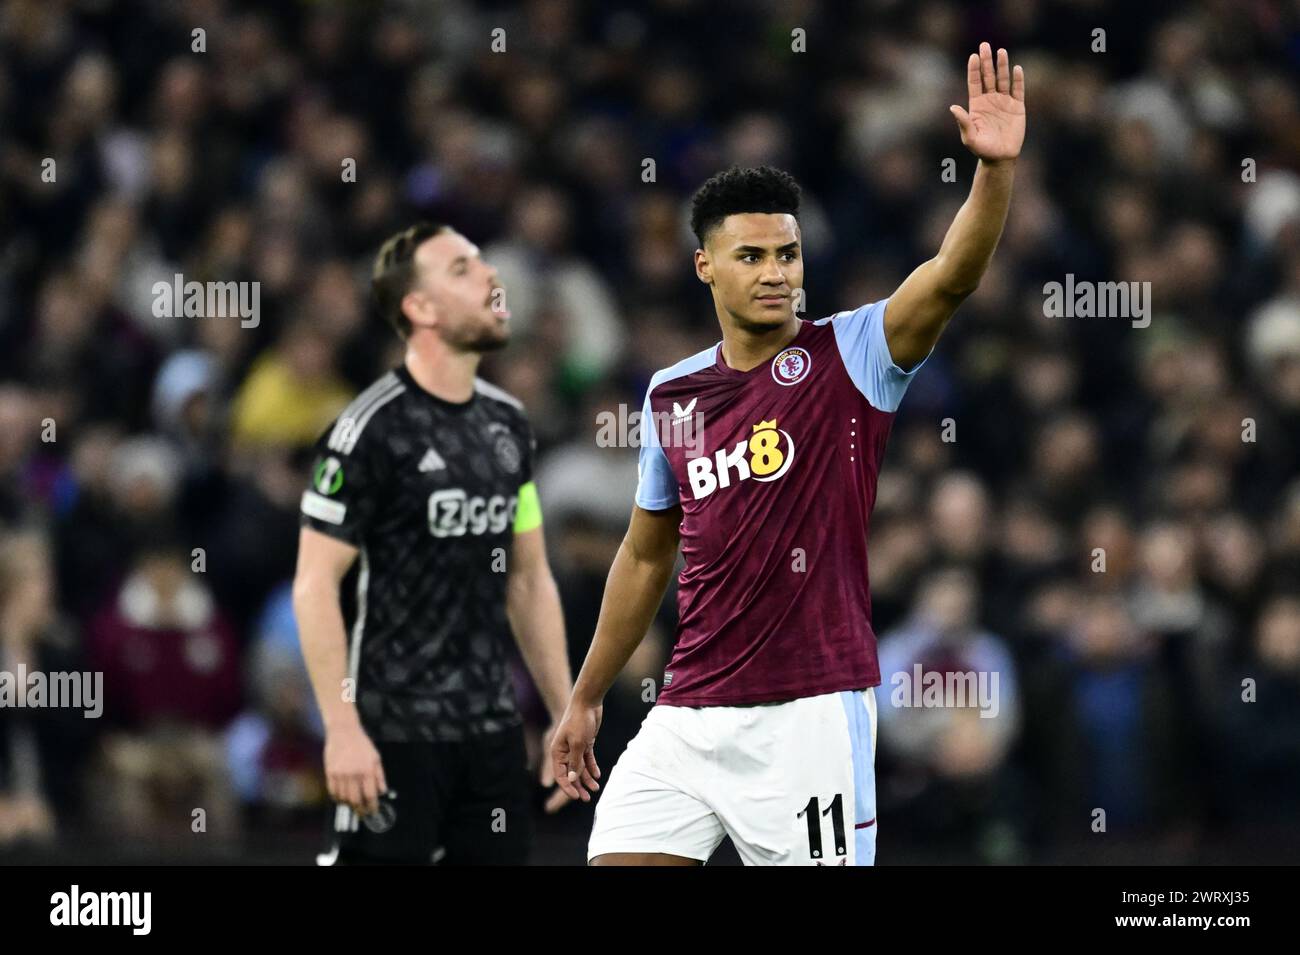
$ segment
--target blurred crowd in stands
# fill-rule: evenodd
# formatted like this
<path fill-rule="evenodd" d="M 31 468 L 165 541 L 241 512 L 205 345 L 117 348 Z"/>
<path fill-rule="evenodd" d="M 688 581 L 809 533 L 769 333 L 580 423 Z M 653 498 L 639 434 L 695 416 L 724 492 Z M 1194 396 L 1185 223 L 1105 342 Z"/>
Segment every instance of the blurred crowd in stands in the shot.
<path fill-rule="evenodd" d="M 1008 48 L 1027 73 L 1028 140 L 1005 233 L 989 271 L 911 387 L 896 421 L 871 525 L 870 573 L 883 676 L 878 766 L 880 861 L 1295 861 L 1300 824 L 1300 7 L 1283 0 L 1123 3 L 1116 0 L 761 2 L 694 0 L 393 3 L 9 0 L 0 22 L 0 670 L 102 671 L 105 714 L 0 706 L 0 851 L 154 844 L 187 858 L 214 842 L 260 848 L 324 833 L 321 730 L 299 652 L 289 593 L 308 446 L 355 393 L 400 358 L 402 347 L 366 301 L 369 264 L 383 237 L 419 218 L 450 223 L 480 245 L 506 286 L 515 339 L 482 373 L 524 401 L 539 439 L 538 484 L 576 672 L 591 637 L 607 572 L 632 508 L 637 449 L 599 446 L 598 416 L 638 411 L 650 374 L 720 338 L 707 289 L 694 278 L 685 203 L 704 178 L 730 165 L 778 164 L 802 182 L 808 319 L 884 298 L 937 247 L 975 171 L 947 107 L 964 99 L 964 58 L 983 39 Z M 673 594 L 608 701 L 596 752 L 607 773 L 651 705 L 642 681 L 659 679 L 674 633 Z M 1152 320 L 1049 317 L 1044 283 L 1150 281 Z M 927 672 L 999 674 L 998 713 L 890 705 L 917 663 Z M 258 318 L 161 316 L 155 282 L 260 282 Z M 538 861 L 581 863 L 591 807 L 571 807 L 548 823 Z M 517 683 L 536 741 L 545 715 L 521 666 Z"/>

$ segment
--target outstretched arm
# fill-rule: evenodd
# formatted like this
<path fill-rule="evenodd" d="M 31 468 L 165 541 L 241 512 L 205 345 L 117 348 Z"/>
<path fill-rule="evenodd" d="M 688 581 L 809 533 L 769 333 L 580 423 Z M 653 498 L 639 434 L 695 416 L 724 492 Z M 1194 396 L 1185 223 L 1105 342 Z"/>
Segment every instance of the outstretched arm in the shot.
<path fill-rule="evenodd" d="M 927 357 L 956 307 L 976 288 L 990 260 L 1002 231 L 1008 210 L 1016 163 L 1025 135 L 1024 74 L 1020 65 L 1011 70 L 1006 49 L 997 50 L 996 65 L 991 47 L 986 42 L 967 60 L 969 108 L 949 107 L 959 125 L 962 141 L 980 160 L 970 195 L 953 221 L 937 254 L 917 268 L 889 299 L 884 318 L 885 335 L 893 361 L 906 371 Z"/>

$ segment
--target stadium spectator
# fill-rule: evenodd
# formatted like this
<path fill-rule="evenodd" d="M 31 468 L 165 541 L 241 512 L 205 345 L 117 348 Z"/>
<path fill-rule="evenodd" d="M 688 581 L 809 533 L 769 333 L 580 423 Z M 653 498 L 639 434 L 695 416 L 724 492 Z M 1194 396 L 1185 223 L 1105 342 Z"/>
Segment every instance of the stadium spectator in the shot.
<path fill-rule="evenodd" d="M 0 847 L 27 840 L 47 840 L 64 831 L 76 831 L 83 822 L 83 774 L 95 733 L 95 718 L 102 713 L 103 695 L 80 680 L 85 670 L 75 625 L 58 607 L 48 542 L 39 531 L 22 530 L 0 537 L 0 669 L 7 684 L 5 695 L 13 694 L 0 709 Z M 73 675 L 86 693 L 79 701 L 54 700 L 50 689 L 56 674 Z M 44 681 L 43 699 L 30 683 L 30 677 L 39 674 Z M 72 702 L 80 702 L 83 708 L 73 708 Z"/>
<path fill-rule="evenodd" d="M 1274 597 L 1265 604 L 1255 633 L 1250 657 L 1237 671 L 1241 678 L 1234 684 L 1226 684 L 1222 703 L 1224 720 L 1219 744 L 1227 750 L 1224 782 L 1232 791 L 1232 821 L 1239 826 L 1273 838 L 1288 836 L 1288 844 L 1294 844 L 1294 796 L 1300 772 L 1300 597 L 1287 595 Z"/>
<path fill-rule="evenodd" d="M 325 806 L 327 793 L 318 762 L 323 730 L 302 656 L 292 608 L 291 586 L 286 583 L 274 590 L 255 628 L 257 635 L 247 654 L 247 681 L 250 705 L 230 724 L 225 737 L 226 771 L 251 824 L 268 829 L 290 825 L 319 828 L 320 810 Z"/>
<path fill-rule="evenodd" d="M 276 347 L 256 359 L 248 376 L 235 396 L 231 411 L 232 440 L 236 448 L 244 450 L 267 446 L 298 448 L 311 444 L 355 394 L 334 369 L 334 349 L 339 342 L 312 319 L 304 317 L 292 322 Z"/>
<path fill-rule="evenodd" d="M 1119 834 L 1121 846 L 1138 833 L 1169 851 L 1169 840 L 1178 840 L 1186 827 L 1194 824 L 1207 780 L 1199 782 L 1194 730 L 1179 720 L 1178 693 L 1181 688 L 1159 658 L 1160 640 L 1139 627 L 1122 597 L 1099 592 L 1073 601 L 1072 616 L 1057 633 L 1061 643 L 1026 679 L 1026 722 L 1033 724 L 1034 781 L 1038 813 L 1051 838 L 1081 851 L 1087 845 L 1102 855 L 1116 844 L 1115 839 L 1092 839 L 1099 833 Z"/>
<path fill-rule="evenodd" d="M 1020 729 L 1022 714 L 1015 662 L 1004 640 L 978 626 L 978 579 L 972 570 L 954 568 L 935 572 L 924 580 L 911 618 L 904 627 L 885 633 L 880 642 L 881 689 L 878 700 L 882 763 L 894 775 L 879 797 L 898 825 L 917 837 L 938 838 L 986 861 L 1008 861 L 1020 849 L 1011 824 L 1007 757 Z"/>
<path fill-rule="evenodd" d="M 95 616 L 87 636 L 87 651 L 95 669 L 103 673 L 105 719 L 112 731 L 105 737 L 101 811 L 108 830 L 141 837 L 158 827 L 182 833 L 195 806 L 204 809 L 206 832 L 229 833 L 235 824 L 219 735 L 236 713 L 241 701 L 239 653 L 234 633 L 201 576 L 193 573 L 184 554 L 151 546 L 142 551 L 113 597 Z"/>

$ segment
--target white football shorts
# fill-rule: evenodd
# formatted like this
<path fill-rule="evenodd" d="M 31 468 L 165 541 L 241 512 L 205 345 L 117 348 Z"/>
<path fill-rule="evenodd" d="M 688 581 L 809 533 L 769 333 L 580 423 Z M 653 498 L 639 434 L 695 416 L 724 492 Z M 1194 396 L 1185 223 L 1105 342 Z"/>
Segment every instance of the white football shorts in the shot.
<path fill-rule="evenodd" d="M 830 693 L 776 704 L 694 707 L 655 704 L 609 776 L 598 797 L 587 860 L 609 853 L 666 853 L 706 862 L 727 835 L 746 865 L 873 865 L 877 827 L 874 766 L 877 724 L 874 688 Z"/>

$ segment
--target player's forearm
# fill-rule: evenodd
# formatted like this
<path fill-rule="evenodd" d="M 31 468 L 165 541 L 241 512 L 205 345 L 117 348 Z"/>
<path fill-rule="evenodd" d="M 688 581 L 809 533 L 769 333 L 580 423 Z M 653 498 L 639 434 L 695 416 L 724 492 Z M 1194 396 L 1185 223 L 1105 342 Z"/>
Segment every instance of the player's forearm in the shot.
<path fill-rule="evenodd" d="M 1009 207 L 1015 170 L 1015 159 L 993 162 L 979 161 L 970 195 L 956 215 L 934 260 L 935 283 L 943 292 L 954 297 L 963 298 L 974 291 L 987 268 L 1004 227 Z"/>
<path fill-rule="evenodd" d="M 572 684 L 562 611 L 558 590 L 548 568 L 517 578 L 512 577 L 507 602 L 507 612 L 515 638 L 526 666 L 553 721 L 559 719 L 567 703 Z"/>
<path fill-rule="evenodd" d="M 676 556 L 638 558 L 625 541 L 618 551 L 608 577 L 594 638 L 574 687 L 574 699 L 587 705 L 598 705 L 645 636 L 663 599 Z"/>
<path fill-rule="evenodd" d="M 344 693 L 347 674 L 346 633 L 337 588 L 311 581 L 294 581 L 293 602 L 302 650 L 324 724 L 327 730 L 360 722 L 352 693 Z"/>

